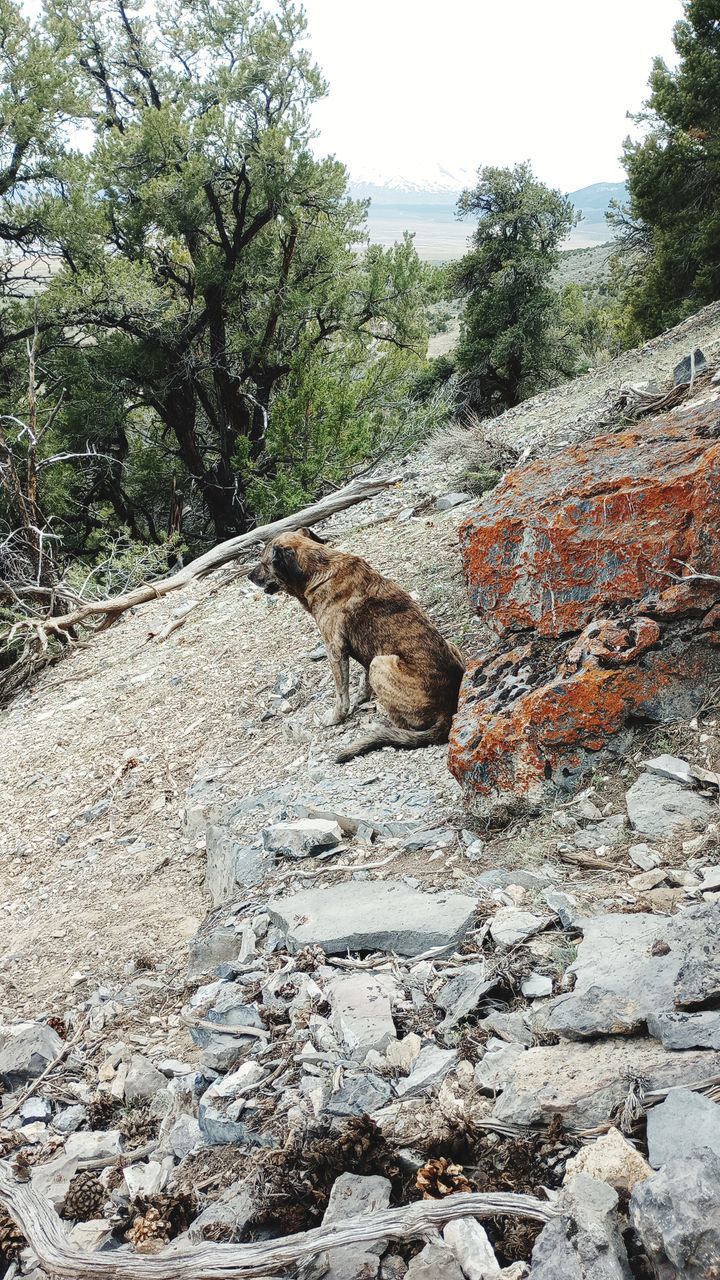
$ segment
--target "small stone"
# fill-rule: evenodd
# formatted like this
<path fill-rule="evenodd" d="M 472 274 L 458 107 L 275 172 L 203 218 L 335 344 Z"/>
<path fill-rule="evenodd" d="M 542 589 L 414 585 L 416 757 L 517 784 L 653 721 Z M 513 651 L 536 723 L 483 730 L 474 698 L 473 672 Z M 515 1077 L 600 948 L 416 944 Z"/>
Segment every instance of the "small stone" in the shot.
<path fill-rule="evenodd" d="M 323 1219 L 323 1226 L 327 1226 L 361 1214 L 369 1214 L 384 1210 L 389 1206 L 392 1186 L 388 1179 L 380 1176 L 362 1176 L 344 1172 L 334 1183 Z M 324 1280 L 375 1280 L 379 1273 L 381 1254 L 387 1246 L 387 1241 L 377 1241 L 367 1245 L 354 1245 L 332 1250 L 318 1257 L 318 1261 L 323 1270 Z"/>
<path fill-rule="evenodd" d="M 564 929 L 573 928 L 581 917 L 577 898 L 571 894 L 559 891 L 548 889 L 542 895 L 546 904 L 558 917 Z"/>
<path fill-rule="evenodd" d="M 140 1054 L 133 1054 L 130 1061 L 125 1082 L 124 1095 L 127 1102 L 141 1102 L 148 1101 L 154 1098 L 156 1094 L 166 1086 L 166 1079 L 148 1059 Z"/>
<path fill-rule="evenodd" d="M 686 786 L 692 786 L 694 781 L 691 767 L 687 761 L 668 754 L 664 754 L 645 762 L 643 768 L 649 772 Z"/>
<path fill-rule="evenodd" d="M 366 973 L 352 973 L 333 980 L 325 991 L 331 1005 L 333 1029 L 349 1055 L 360 1060 L 372 1049 L 382 1052 L 397 1035 L 392 1016 L 389 991 L 397 989 L 392 979 L 388 982 L 384 975 L 377 976 Z"/>
<path fill-rule="evenodd" d="M 649 845 L 644 843 L 639 843 L 630 846 L 628 852 L 630 860 L 643 871 L 650 871 L 660 865 L 662 858 L 660 853 Z"/>
<path fill-rule="evenodd" d="M 329 1115 L 344 1116 L 371 1115 L 382 1108 L 390 1100 L 391 1090 L 387 1082 L 374 1076 L 369 1075 L 346 1080 L 341 1088 L 326 1103 L 325 1110 Z"/>
<path fill-rule="evenodd" d="M 485 962 L 464 966 L 460 973 L 446 981 L 434 998 L 434 1003 L 445 1011 L 445 1016 L 438 1029 L 445 1031 L 454 1027 L 476 1009 L 482 998 L 490 992 L 497 983 L 496 977 L 488 978 Z"/>
<path fill-rule="evenodd" d="M 706 1146 L 714 1150 L 720 1149 L 720 1106 L 706 1097 L 689 1089 L 677 1088 L 670 1091 L 662 1103 L 648 1109 L 647 1118 L 647 1139 L 650 1164 L 657 1169 L 677 1158 L 687 1157 Z"/>
<path fill-rule="evenodd" d="M 673 368 L 673 380 L 676 387 L 688 384 L 696 377 L 708 368 L 708 362 L 701 348 L 696 348 L 693 353 L 686 356 Z"/>
<path fill-rule="evenodd" d="M 629 883 L 632 888 L 641 891 L 649 890 L 658 887 L 665 879 L 665 871 L 656 868 L 630 877 Z"/>
<path fill-rule="evenodd" d="M 493 940 L 499 946 L 510 947 L 526 940 L 544 928 L 548 923 L 547 919 L 527 912 L 508 907 L 500 910 L 493 919 L 490 925 L 490 933 Z"/>
<path fill-rule="evenodd" d="M 439 511 L 443 511 L 451 509 L 464 503 L 472 501 L 472 495 L 464 492 L 451 492 L 437 498 L 435 502 L 435 509 Z"/>
<path fill-rule="evenodd" d="M 263 847 L 274 854 L 297 860 L 306 858 L 336 847 L 342 839 L 344 833 L 338 823 L 320 819 L 305 818 L 272 825 L 263 830 Z"/>
<path fill-rule="evenodd" d="M 608 1132 L 593 1142 L 581 1148 L 577 1155 L 567 1162 L 565 1181 L 580 1173 L 606 1183 L 618 1190 L 631 1191 L 637 1183 L 653 1175 L 651 1167 L 640 1154 L 623 1136 L 617 1128 L 611 1127 Z"/>
<path fill-rule="evenodd" d="M 40 1076 L 45 1069 L 62 1051 L 63 1042 L 58 1034 L 45 1023 L 27 1022 L 8 1026 L 0 1027 L 0 1078 L 10 1089 L 14 1088 Z"/>
<path fill-rule="evenodd" d="M 410 1073 L 407 1077 L 396 1082 L 395 1091 L 399 1097 L 408 1098 L 420 1096 L 442 1081 L 453 1068 L 457 1060 L 457 1051 L 453 1049 L 444 1050 L 432 1043 L 423 1047 Z"/>
<path fill-rule="evenodd" d="M 56 1114 L 52 1122 L 52 1128 L 62 1134 L 70 1134 L 75 1132 L 86 1122 L 88 1113 L 85 1106 L 79 1104 L 68 1107 Z"/>
<path fill-rule="evenodd" d="M 445 1245 L 432 1242 L 424 1247 L 409 1263 L 407 1274 L 407 1280 L 464 1280 L 463 1273 L 453 1251 Z"/>
<path fill-rule="evenodd" d="M 47 1124 L 52 1116 L 52 1108 L 50 1103 L 47 1099 L 36 1096 L 27 1099 L 22 1104 L 19 1110 L 19 1116 L 22 1125 L 37 1123 Z"/>
<path fill-rule="evenodd" d="M 445 1243 L 453 1252 L 466 1280 L 493 1280 L 501 1275 L 501 1269 L 484 1228 L 474 1219 L 468 1217 L 449 1222 L 443 1229 L 443 1238 Z"/>
<path fill-rule="evenodd" d="M 523 996 L 527 999 L 536 999 L 546 997 L 551 995 L 553 990 L 553 982 L 550 976 L 534 972 L 521 983 L 521 989 Z"/>

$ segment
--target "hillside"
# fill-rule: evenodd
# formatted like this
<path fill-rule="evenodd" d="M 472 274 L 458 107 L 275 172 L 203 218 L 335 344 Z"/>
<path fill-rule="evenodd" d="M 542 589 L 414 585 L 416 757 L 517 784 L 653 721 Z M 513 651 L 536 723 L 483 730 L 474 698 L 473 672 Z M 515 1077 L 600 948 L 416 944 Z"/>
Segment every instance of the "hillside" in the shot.
<path fill-rule="evenodd" d="M 346 727 L 323 729 L 332 683 L 314 624 L 289 597 L 265 595 L 248 582 L 241 563 L 136 610 L 49 669 L 2 715 L 0 901 L 7 931 L 0 975 L 0 1073 L 8 1071 L 6 1029 L 25 1019 L 57 1038 L 45 1051 L 50 1074 L 27 1104 L 26 1140 L 8 1119 L 2 1142 L 31 1141 L 32 1184 L 62 1204 L 71 1179 L 104 1163 L 130 1240 L 159 1247 L 147 1209 L 128 1212 L 123 1178 L 152 1200 L 165 1188 L 175 1208 L 189 1188 L 199 1195 L 209 1241 L 261 1240 L 235 1249 L 272 1250 L 276 1235 L 317 1226 L 337 1176 L 349 1201 L 335 1216 L 414 1202 L 446 1229 L 419 1266 L 417 1241 L 365 1255 L 350 1231 L 341 1272 L 318 1263 L 320 1277 L 473 1275 L 439 1268 L 462 1254 L 439 1183 L 450 1177 L 453 1190 L 506 1196 L 485 1223 L 507 1280 L 520 1280 L 542 1222 L 554 1219 L 541 1247 L 561 1249 L 555 1275 L 566 1275 L 577 1220 L 590 1251 L 618 1250 L 617 1197 L 606 1183 L 605 1231 L 562 1184 L 568 1162 L 587 1170 L 616 1142 L 629 1187 L 651 1175 L 643 1155 L 612 1127 L 624 1106 L 660 1103 L 674 1084 L 707 1091 L 689 1096 L 714 1111 L 720 1040 L 660 1049 L 640 1028 L 587 1045 L 545 1027 L 549 994 L 571 996 L 578 955 L 578 1001 L 594 973 L 609 989 L 591 1008 L 626 997 L 618 972 L 646 987 L 647 956 L 675 955 L 687 941 L 671 912 L 690 907 L 707 957 L 716 906 L 717 848 L 712 839 L 667 845 L 659 870 L 626 822 L 626 794 L 648 756 L 671 750 L 711 770 L 720 768 L 720 740 L 711 705 L 700 725 L 674 724 L 640 738 L 589 779 L 580 793 L 492 831 L 470 815 L 441 745 L 405 754 L 388 749 L 341 767 L 332 757 L 373 715 L 368 708 Z M 492 439 L 454 427 L 404 460 L 390 489 L 325 523 L 322 536 L 360 555 L 414 593 L 470 660 L 486 652 L 492 632 L 468 605 L 457 531 L 475 505 L 464 490 L 468 474 L 491 450 L 541 458 L 621 424 L 616 398 L 626 383 L 670 383 L 677 360 L 701 346 L 714 372 L 720 365 L 719 303 L 642 348 L 517 408 L 493 424 Z M 299 860 L 269 851 L 286 823 L 309 818 L 334 828 L 324 854 Z M 73 1227 L 73 1247 L 105 1247 L 97 1262 L 113 1257 L 104 1203 L 110 1184 L 92 1208 L 93 1222 Z M 228 1275 L 206 1244 L 207 1268 L 194 1271 L 187 1226 L 176 1226 L 178 1277 Z M 276 1253 L 263 1274 L 291 1274 L 296 1255 Z M 719 395 L 708 374 L 697 401 L 711 417 Z M 605 914 L 615 931 L 604 945 L 587 918 Z M 514 1217 L 516 1191 L 528 1197 L 537 1221 Z M 382 928 L 375 914 L 386 893 L 393 912 Z M 467 1249 L 486 1247 L 469 1219 Z M 7 1092 L 1 1123 L 21 1094 Z M 123 1174 L 122 1149 L 139 1152 Z M 457 505 L 436 500 L 459 490 Z"/>

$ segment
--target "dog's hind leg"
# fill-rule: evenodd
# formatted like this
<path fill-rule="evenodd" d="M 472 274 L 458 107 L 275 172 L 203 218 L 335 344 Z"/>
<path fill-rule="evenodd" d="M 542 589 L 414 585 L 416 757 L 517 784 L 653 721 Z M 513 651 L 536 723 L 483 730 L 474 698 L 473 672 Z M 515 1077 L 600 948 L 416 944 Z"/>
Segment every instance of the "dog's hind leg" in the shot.
<path fill-rule="evenodd" d="M 369 670 L 364 670 L 362 683 L 359 691 L 351 706 L 351 711 L 357 710 L 368 702 L 372 701 L 375 695 L 371 686 L 370 681 Z"/>
<path fill-rule="evenodd" d="M 445 714 L 438 715 L 430 725 L 416 724 L 422 715 L 422 692 L 396 655 L 382 655 L 373 659 L 369 671 L 372 687 L 379 703 L 396 723 L 388 726 L 379 726 L 340 752 L 335 758 L 339 764 L 358 756 L 388 745 L 409 750 L 447 740 L 452 717 Z"/>

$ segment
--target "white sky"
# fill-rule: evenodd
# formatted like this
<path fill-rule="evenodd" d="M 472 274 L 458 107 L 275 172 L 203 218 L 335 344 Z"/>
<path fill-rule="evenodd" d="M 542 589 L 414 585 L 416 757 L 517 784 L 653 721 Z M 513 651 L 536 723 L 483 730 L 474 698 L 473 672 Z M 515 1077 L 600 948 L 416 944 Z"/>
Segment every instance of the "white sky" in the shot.
<path fill-rule="evenodd" d="M 374 170 L 413 177 L 429 174 L 437 164 L 474 171 L 483 163 L 511 164 L 529 158 L 539 178 L 569 191 L 596 181 L 617 181 L 624 176 L 619 160 L 623 140 L 632 127 L 625 113 L 638 110 L 645 96 L 652 58 L 657 53 L 672 62 L 672 25 L 682 14 L 681 0 L 515 0 L 305 0 L 312 53 L 330 83 L 330 97 L 315 110 L 320 152 L 335 153 L 357 177 Z"/>

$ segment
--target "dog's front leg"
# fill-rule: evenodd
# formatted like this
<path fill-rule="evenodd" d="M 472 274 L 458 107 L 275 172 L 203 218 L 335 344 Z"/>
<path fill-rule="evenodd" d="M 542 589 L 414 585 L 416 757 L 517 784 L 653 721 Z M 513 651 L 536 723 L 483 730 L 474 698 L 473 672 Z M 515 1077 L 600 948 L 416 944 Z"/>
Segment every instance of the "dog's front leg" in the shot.
<path fill-rule="evenodd" d="M 334 709 L 323 718 L 323 724 L 327 727 L 341 724 L 347 718 L 350 709 L 349 686 L 349 659 L 346 652 L 337 653 L 328 648 L 328 656 L 336 688 L 336 699 Z"/>
<path fill-rule="evenodd" d="M 351 710 L 356 710 L 374 699 L 374 694 L 370 684 L 369 671 L 364 669 L 361 687 L 352 705 Z"/>

